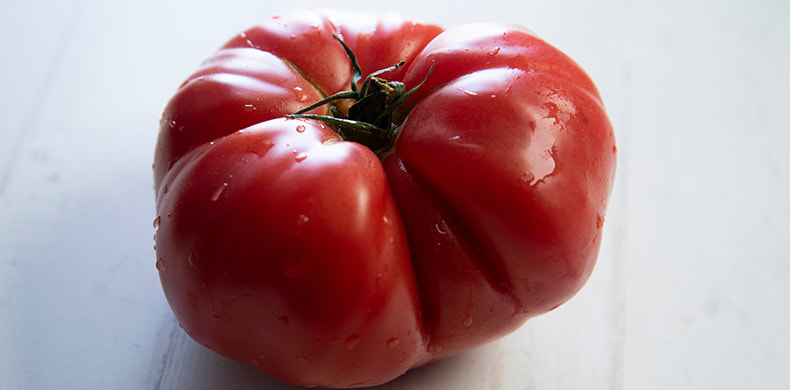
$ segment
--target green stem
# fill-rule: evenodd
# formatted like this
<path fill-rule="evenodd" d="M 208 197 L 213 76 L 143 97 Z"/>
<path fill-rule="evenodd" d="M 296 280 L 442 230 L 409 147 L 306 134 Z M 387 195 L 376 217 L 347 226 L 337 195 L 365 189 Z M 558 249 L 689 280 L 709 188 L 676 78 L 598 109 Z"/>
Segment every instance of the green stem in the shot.
<path fill-rule="evenodd" d="M 344 48 L 352 64 L 352 77 L 350 91 L 342 91 L 325 98 L 286 117 L 318 120 L 330 126 L 345 140 L 356 142 L 365 145 L 381 158 L 392 150 L 399 131 L 399 125 L 392 123 L 393 112 L 404 104 L 409 97 L 422 87 L 433 70 L 433 64 L 422 82 L 407 92 L 402 82 L 384 80 L 377 76 L 398 69 L 406 63 L 404 61 L 390 67 L 373 72 L 366 77 L 359 87 L 359 82 L 362 78 L 362 73 L 355 53 L 336 34 L 334 37 Z M 305 114 L 310 111 L 328 104 L 331 115 Z M 347 112 L 342 108 L 333 103 L 338 100 L 351 100 L 355 102 L 348 107 Z"/>

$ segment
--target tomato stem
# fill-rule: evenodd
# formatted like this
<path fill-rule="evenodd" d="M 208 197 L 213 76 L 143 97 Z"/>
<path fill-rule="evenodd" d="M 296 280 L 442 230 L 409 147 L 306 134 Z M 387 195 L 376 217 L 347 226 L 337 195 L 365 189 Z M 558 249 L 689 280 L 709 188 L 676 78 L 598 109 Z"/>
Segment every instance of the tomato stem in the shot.
<path fill-rule="evenodd" d="M 398 69 L 404 65 L 405 61 L 369 74 L 359 86 L 362 72 L 354 52 L 340 37 L 332 35 L 342 45 L 352 63 L 352 77 L 350 91 L 342 91 L 325 98 L 286 117 L 319 120 L 334 128 L 343 139 L 356 142 L 365 145 L 381 158 L 390 152 L 394 146 L 400 127 L 394 123 L 392 118 L 394 110 L 402 106 L 411 95 L 423 86 L 433 70 L 433 64 L 422 82 L 407 92 L 403 83 L 398 81 L 388 81 L 377 76 Z M 330 115 L 305 114 L 309 111 L 328 104 Z M 349 106 L 346 113 L 333 102 L 352 99 L 354 103 Z"/>

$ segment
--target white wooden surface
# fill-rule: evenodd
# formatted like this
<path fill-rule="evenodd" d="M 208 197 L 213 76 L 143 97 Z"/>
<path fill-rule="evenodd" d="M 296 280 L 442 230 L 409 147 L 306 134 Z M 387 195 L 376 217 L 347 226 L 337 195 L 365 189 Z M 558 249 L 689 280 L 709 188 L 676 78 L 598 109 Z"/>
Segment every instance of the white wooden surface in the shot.
<path fill-rule="evenodd" d="M 619 166 L 599 264 L 589 284 L 572 301 L 498 342 L 408 374 L 381 389 L 784 389 L 790 387 L 790 253 L 790 153 L 790 26 L 790 2 L 782 0 L 556 1 L 497 1 L 449 3 L 403 0 L 381 8 L 398 10 L 449 26 L 479 20 L 512 22 L 530 27 L 580 62 L 598 83 L 619 137 Z M 291 389 L 246 367 L 213 354 L 191 341 L 176 325 L 159 287 L 152 248 L 154 206 L 151 165 L 158 118 L 171 93 L 202 59 L 233 34 L 277 12 L 310 2 L 145 0 L 135 1 L 64 0 L 5 0 L 0 3 L 0 389 Z M 374 2 L 349 0 L 337 6 L 373 10 Z"/>

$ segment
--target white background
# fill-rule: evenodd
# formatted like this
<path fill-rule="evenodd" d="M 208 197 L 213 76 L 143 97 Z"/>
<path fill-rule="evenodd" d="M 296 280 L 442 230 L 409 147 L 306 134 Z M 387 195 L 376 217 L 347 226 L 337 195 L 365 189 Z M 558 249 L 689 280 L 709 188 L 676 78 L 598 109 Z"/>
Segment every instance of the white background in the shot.
<path fill-rule="evenodd" d="M 474 21 L 502 21 L 527 26 L 576 59 L 598 84 L 616 130 L 619 152 L 618 170 L 599 263 L 589 283 L 574 299 L 550 314 L 531 320 L 522 329 L 500 341 L 440 363 L 412 371 L 381 389 L 780 389 L 790 385 L 790 282 L 790 205 L 790 73 L 790 2 L 781 0 L 555 1 L 438 2 L 405 0 L 388 3 L 353 1 L 333 3 L 342 8 L 398 10 L 448 27 Z M 191 341 L 176 325 L 159 286 L 152 247 L 154 207 L 151 164 L 159 117 L 173 91 L 198 63 L 232 35 L 271 15 L 310 2 L 145 0 L 135 1 L 67 0 L 5 0 L 0 3 L 0 389 L 291 389 L 241 364 L 224 359 Z"/>

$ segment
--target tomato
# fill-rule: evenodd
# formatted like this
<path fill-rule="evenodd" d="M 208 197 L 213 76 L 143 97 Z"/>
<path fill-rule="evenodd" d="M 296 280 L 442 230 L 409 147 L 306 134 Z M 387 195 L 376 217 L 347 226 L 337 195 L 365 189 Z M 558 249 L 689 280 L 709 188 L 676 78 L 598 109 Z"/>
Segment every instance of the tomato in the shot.
<path fill-rule="evenodd" d="M 209 58 L 182 84 L 164 110 L 153 164 L 156 194 L 156 264 L 165 296 L 182 328 L 196 341 L 227 357 L 247 363 L 280 380 L 305 386 L 356 387 L 385 383 L 414 367 L 467 350 L 511 333 L 530 318 L 556 308 L 576 294 L 590 276 L 597 257 L 607 202 L 615 171 L 616 150 L 613 131 L 594 83 L 573 60 L 523 27 L 476 23 L 447 30 L 392 14 L 377 15 L 299 10 L 276 17 L 237 35 Z"/>

